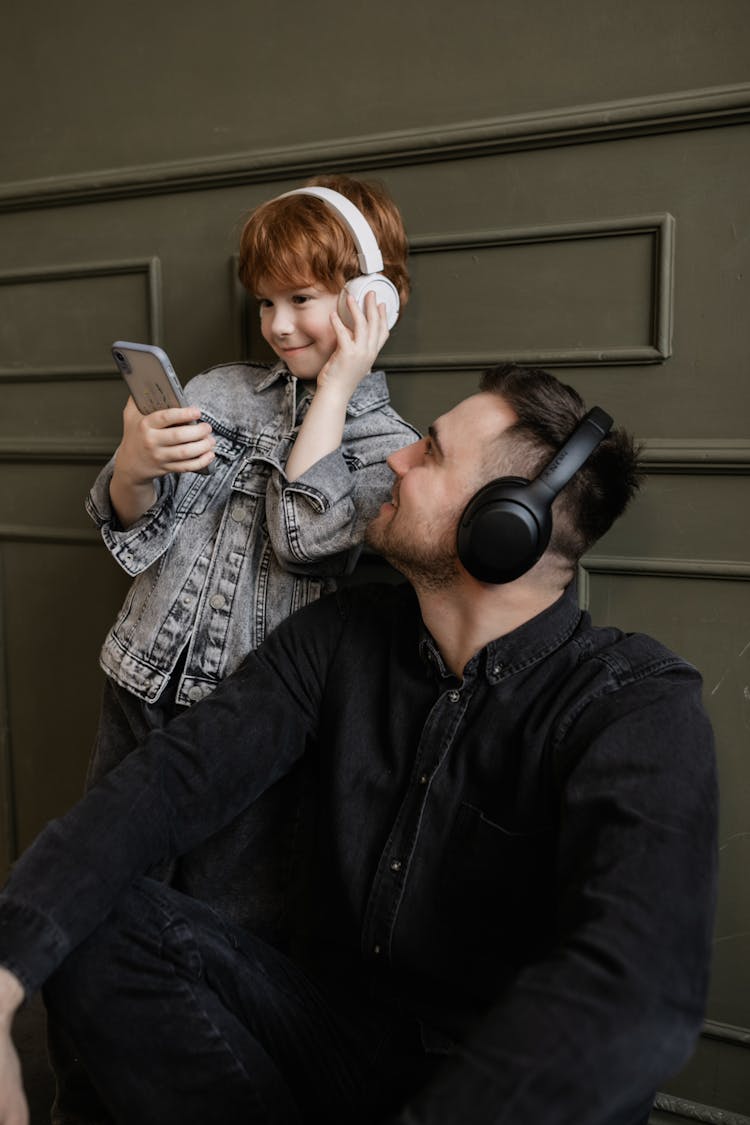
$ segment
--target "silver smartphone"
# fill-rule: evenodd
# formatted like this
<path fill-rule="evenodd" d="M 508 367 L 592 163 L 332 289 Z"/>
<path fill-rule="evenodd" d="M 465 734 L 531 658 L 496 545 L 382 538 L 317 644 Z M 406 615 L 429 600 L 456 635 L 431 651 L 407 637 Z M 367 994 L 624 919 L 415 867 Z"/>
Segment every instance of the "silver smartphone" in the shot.
<path fill-rule="evenodd" d="M 143 414 L 149 414 L 155 411 L 172 407 L 184 407 L 190 405 L 166 352 L 158 346 L 117 340 L 112 346 L 112 354 L 116 364 L 126 382 L 138 410 Z M 196 471 L 199 475 L 208 476 L 213 472 L 213 463 Z"/>
<path fill-rule="evenodd" d="M 136 406 L 143 415 L 171 407 L 183 407 L 189 405 L 178 378 L 166 353 L 158 346 L 117 340 L 112 346 L 112 354 L 116 364 L 127 384 Z"/>

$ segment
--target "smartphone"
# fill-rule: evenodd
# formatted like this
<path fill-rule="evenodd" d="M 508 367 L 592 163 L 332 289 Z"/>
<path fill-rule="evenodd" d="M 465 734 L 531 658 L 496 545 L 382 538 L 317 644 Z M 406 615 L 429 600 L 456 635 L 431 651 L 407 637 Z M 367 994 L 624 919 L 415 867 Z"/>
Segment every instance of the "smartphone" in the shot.
<path fill-rule="evenodd" d="M 135 404 L 143 415 L 171 407 L 184 407 L 189 405 L 177 376 L 166 353 L 158 346 L 117 340 L 112 346 L 112 354 L 116 364 L 127 384 Z M 209 476 L 213 470 L 213 463 L 196 471 L 199 475 Z"/>
<path fill-rule="evenodd" d="M 189 405 L 178 378 L 166 353 L 158 346 L 117 340 L 112 346 L 112 353 L 116 364 L 127 384 L 136 406 L 143 415 L 171 407 L 183 407 Z"/>

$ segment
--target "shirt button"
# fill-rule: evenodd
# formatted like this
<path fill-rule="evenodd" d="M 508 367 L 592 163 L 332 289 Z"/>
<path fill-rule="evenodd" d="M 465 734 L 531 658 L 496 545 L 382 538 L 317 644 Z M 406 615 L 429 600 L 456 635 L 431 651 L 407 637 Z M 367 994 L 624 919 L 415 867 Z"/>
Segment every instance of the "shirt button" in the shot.
<path fill-rule="evenodd" d="M 393 859 L 390 864 L 390 869 L 395 872 L 400 871 L 403 862 L 398 859 Z"/>
<path fill-rule="evenodd" d="M 460 691 L 454 689 L 448 692 L 448 698 L 451 703 L 455 703 L 459 701 L 460 697 Z"/>
<path fill-rule="evenodd" d="M 215 594 L 210 598 L 209 603 L 211 607 L 218 610 L 224 607 L 226 603 L 226 600 L 224 596 L 220 594 Z"/>
<path fill-rule="evenodd" d="M 425 785 L 427 784 L 429 779 L 427 774 L 423 773 L 420 777 L 419 780 L 419 784 L 421 785 Z"/>
<path fill-rule="evenodd" d="M 498 663 L 493 666 L 492 671 L 492 675 L 499 676 L 503 670 L 503 665 Z"/>
<path fill-rule="evenodd" d="M 379 956 L 381 952 L 381 947 L 378 943 L 373 946 L 373 953 L 375 956 Z"/>

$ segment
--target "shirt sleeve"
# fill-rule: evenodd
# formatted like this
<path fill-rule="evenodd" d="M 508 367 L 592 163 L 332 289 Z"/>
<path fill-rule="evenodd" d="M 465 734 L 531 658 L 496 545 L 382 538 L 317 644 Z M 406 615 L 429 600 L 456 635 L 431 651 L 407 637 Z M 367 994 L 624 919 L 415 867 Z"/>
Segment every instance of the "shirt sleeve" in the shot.
<path fill-rule="evenodd" d="M 283 566 L 293 571 L 330 575 L 348 574 L 352 571 L 361 550 L 366 525 L 390 495 L 394 475 L 385 461 L 392 452 L 418 439 L 418 432 L 399 418 L 395 411 L 381 409 L 349 421 L 342 446 L 316 463 L 294 482 L 287 481 L 282 466 L 272 467 L 266 494 L 266 511 L 269 535 L 275 554 Z"/>
<path fill-rule="evenodd" d="M 522 969 L 430 1084 L 393 1120 L 402 1125 L 451 1125 L 470 1116 L 473 1125 L 599 1125 L 636 1120 L 639 1105 L 645 1117 L 656 1088 L 687 1061 L 700 1030 L 706 998 L 716 887 L 717 788 L 711 729 L 700 701 L 696 675 L 676 674 L 622 691 L 604 707 L 591 703 L 567 735 L 558 760 L 562 773 L 559 845 L 555 880 L 557 896 L 556 939 L 551 949 Z"/>
<path fill-rule="evenodd" d="M 76 946 L 102 921 L 126 886 L 160 860 L 186 853 L 228 823 L 289 770 L 304 752 L 316 729 L 329 652 L 338 635 L 340 617 L 335 599 L 325 599 L 297 613 L 293 629 L 287 621 L 206 699 L 148 738 L 65 815 L 49 824 L 17 862 L 0 898 L 0 962 L 19 979 L 30 996 Z"/>
<path fill-rule="evenodd" d="M 176 527 L 175 516 L 175 480 L 171 475 L 155 479 L 156 500 L 140 519 L 126 529 L 122 528 L 112 505 L 109 492 L 114 466 L 113 457 L 99 474 L 85 501 L 86 510 L 100 530 L 105 545 L 119 564 L 129 575 L 134 576 L 145 570 L 168 549 L 174 537 Z"/>

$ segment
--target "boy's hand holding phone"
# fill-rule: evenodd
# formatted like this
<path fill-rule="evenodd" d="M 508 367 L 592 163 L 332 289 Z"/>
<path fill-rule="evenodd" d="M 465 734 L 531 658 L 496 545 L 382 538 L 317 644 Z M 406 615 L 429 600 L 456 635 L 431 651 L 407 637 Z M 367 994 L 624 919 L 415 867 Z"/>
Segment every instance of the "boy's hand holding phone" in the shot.
<path fill-rule="evenodd" d="M 198 471 L 213 461 L 215 441 L 209 423 L 200 421 L 200 409 L 194 406 L 174 407 L 156 411 L 145 415 L 140 413 L 132 398 L 129 398 L 123 413 L 123 437 L 116 455 L 116 467 L 133 484 L 147 484 L 155 478 L 174 472 Z"/>
<path fill-rule="evenodd" d="M 198 472 L 206 467 L 214 458 L 213 450 L 215 443 L 210 425 L 199 421 L 200 409 L 192 406 L 168 408 L 143 415 L 130 397 L 123 412 L 123 438 L 115 454 L 115 465 L 110 487 L 110 497 L 122 525 L 128 527 L 143 515 L 156 500 L 154 479 L 171 473 Z"/>
<path fill-rule="evenodd" d="M 122 525 L 127 528 L 144 514 L 156 500 L 154 480 L 169 473 L 204 472 L 214 458 L 213 448 L 215 444 L 210 425 L 200 421 L 200 409 L 189 405 L 168 356 L 159 346 L 119 340 L 112 345 L 113 358 L 131 393 L 123 413 L 123 437 L 115 455 L 115 465 L 110 487 L 110 498 Z"/>

